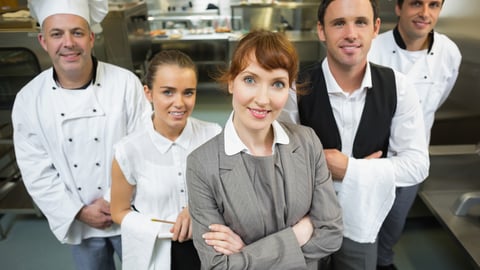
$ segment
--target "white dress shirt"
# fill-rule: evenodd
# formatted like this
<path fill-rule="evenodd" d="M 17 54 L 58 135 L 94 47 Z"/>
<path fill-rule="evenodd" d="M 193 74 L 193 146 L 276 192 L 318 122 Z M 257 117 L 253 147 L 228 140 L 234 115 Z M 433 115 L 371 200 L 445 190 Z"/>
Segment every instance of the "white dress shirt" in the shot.
<path fill-rule="evenodd" d="M 174 141 L 169 140 L 155 131 L 151 122 L 146 129 L 126 137 L 115 145 L 115 157 L 123 173 L 130 184 L 135 186 L 135 194 L 132 203 L 139 212 L 131 211 L 123 220 L 121 226 L 122 231 L 123 261 L 124 266 L 133 266 L 133 268 L 126 267 L 125 269 L 163 269 L 170 269 L 170 252 L 171 234 L 168 230 L 173 226 L 151 221 L 152 218 L 167 220 L 175 222 L 178 215 L 187 205 L 188 199 L 185 175 L 186 167 L 186 158 L 190 152 L 219 133 L 222 129 L 218 124 L 205 122 L 190 117 L 181 135 Z M 138 263 L 148 264 L 144 267 L 139 267 Z"/>
<path fill-rule="evenodd" d="M 426 178 L 428 174 L 429 162 L 421 108 L 415 91 L 402 74 L 395 72 L 395 76 L 397 92 L 397 104 L 395 113 L 392 120 L 387 158 L 375 159 L 357 159 L 352 157 L 353 144 L 364 106 L 367 91 L 372 85 L 370 69 L 370 65 L 368 65 L 360 88 L 350 94 L 344 92 L 335 80 L 329 69 L 326 57 L 322 64 L 322 69 L 325 77 L 328 94 L 342 143 L 342 152 L 349 157 L 347 170 L 343 180 L 334 182 L 340 204 L 343 210 L 344 236 L 354 241 L 362 243 L 373 243 L 376 239 L 379 230 L 394 201 L 395 195 L 395 187 L 414 185 Z M 289 118 L 298 121 L 298 108 L 291 106 L 297 103 L 289 101 L 285 110 L 288 115 L 283 114 L 282 119 Z M 296 95 L 289 95 L 293 99 Z"/>

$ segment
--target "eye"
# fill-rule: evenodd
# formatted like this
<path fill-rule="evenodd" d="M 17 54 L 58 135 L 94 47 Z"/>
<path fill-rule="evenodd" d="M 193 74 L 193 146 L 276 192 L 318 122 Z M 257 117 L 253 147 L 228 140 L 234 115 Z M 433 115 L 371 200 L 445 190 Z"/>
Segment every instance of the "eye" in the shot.
<path fill-rule="evenodd" d="M 281 81 L 277 81 L 273 83 L 273 87 L 277 89 L 281 89 L 285 88 L 285 83 Z"/>
<path fill-rule="evenodd" d="M 368 22 L 364 19 L 360 19 L 356 21 L 356 25 L 364 26 L 368 25 Z"/>
<path fill-rule="evenodd" d="M 81 31 L 77 31 L 79 30 L 75 31 L 74 30 L 73 35 L 76 37 L 83 37 L 84 35 L 85 34 Z"/>
<path fill-rule="evenodd" d="M 440 2 L 434 2 L 430 4 L 430 7 L 434 9 L 438 8 L 442 7 L 441 6 Z"/>
<path fill-rule="evenodd" d="M 190 97 L 188 96 L 193 96 L 195 94 L 195 90 L 191 89 L 193 90 L 186 90 L 184 93 L 184 95 Z"/>
<path fill-rule="evenodd" d="M 62 34 L 60 33 L 62 32 L 51 32 L 50 35 L 50 37 L 55 38 L 60 38 Z"/>
<path fill-rule="evenodd" d="M 418 7 L 422 5 L 421 4 L 419 1 L 415 1 L 410 4 L 414 7 Z"/>
<path fill-rule="evenodd" d="M 243 77 L 245 78 L 243 79 L 245 83 L 250 84 L 251 84 L 255 83 L 255 79 L 251 76 L 245 76 L 247 77 Z"/>
<path fill-rule="evenodd" d="M 340 27 L 344 25 L 346 23 L 344 21 L 338 20 L 339 21 L 334 21 L 333 24 L 333 26 L 338 27 Z"/>
<path fill-rule="evenodd" d="M 169 89 L 165 89 L 167 90 L 163 90 L 162 93 L 163 95 L 168 96 L 172 96 L 173 95 L 173 91 Z"/>

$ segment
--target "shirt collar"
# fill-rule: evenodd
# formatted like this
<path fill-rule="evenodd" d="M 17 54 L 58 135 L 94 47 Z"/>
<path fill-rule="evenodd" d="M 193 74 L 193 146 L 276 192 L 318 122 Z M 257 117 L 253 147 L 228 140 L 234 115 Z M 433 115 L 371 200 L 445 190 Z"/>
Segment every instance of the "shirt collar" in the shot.
<path fill-rule="evenodd" d="M 245 152 L 250 154 L 249 150 L 241 140 L 238 135 L 233 124 L 233 118 L 234 112 L 232 111 L 225 125 L 224 132 L 225 150 L 225 154 L 229 156 L 234 155 L 241 152 Z M 289 138 L 282 126 L 275 120 L 272 124 L 273 129 L 274 133 L 274 142 L 272 146 L 272 152 L 275 148 L 275 144 L 289 144 Z"/>
<path fill-rule="evenodd" d="M 328 63 L 328 59 L 325 57 L 324 61 L 322 63 L 322 70 L 324 74 L 327 90 L 328 93 L 343 93 L 343 90 L 338 84 L 334 78 L 329 67 Z M 370 64 L 368 63 L 366 67 L 365 73 L 363 78 L 362 80 L 361 87 L 358 89 L 368 89 L 372 87 L 371 73 Z"/>
<path fill-rule="evenodd" d="M 406 50 L 406 45 L 403 39 L 400 34 L 400 33 L 398 29 L 398 24 L 393 30 L 394 39 L 397 46 L 404 50 Z M 433 46 L 434 40 L 434 32 L 433 30 L 428 34 L 429 36 L 429 41 L 430 41 L 427 52 L 428 53 L 430 52 Z"/>
<path fill-rule="evenodd" d="M 159 133 L 154 129 L 153 121 L 150 121 L 150 124 L 148 126 L 148 131 L 153 143 L 162 154 L 164 154 L 169 151 L 169 150 L 173 145 L 177 145 L 185 149 L 188 149 L 191 139 L 194 135 L 193 132 L 193 128 L 190 119 L 188 117 L 186 125 L 183 130 L 179 137 L 174 141 L 168 139 Z"/>

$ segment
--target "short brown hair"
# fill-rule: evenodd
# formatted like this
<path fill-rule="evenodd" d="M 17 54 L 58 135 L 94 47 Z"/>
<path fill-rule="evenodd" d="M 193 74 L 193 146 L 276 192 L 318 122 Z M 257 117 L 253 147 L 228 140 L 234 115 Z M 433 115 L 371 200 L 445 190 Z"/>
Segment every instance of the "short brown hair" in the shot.
<path fill-rule="evenodd" d="M 225 85 L 232 80 L 241 72 L 246 68 L 250 60 L 248 56 L 253 54 L 261 67 L 267 70 L 280 69 L 285 69 L 288 73 L 290 87 L 297 76 L 299 64 L 298 56 L 294 46 L 283 33 L 273 32 L 265 30 L 254 30 L 241 38 L 233 54 L 230 66 L 217 77 L 217 81 Z"/>

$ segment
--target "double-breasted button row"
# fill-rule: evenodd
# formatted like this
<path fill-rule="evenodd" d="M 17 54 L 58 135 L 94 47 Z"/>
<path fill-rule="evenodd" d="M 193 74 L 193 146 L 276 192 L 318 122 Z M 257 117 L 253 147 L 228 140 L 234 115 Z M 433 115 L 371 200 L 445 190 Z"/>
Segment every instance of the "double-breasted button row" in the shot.
<path fill-rule="evenodd" d="M 82 187 L 77 187 L 77 190 L 81 191 L 82 189 Z M 102 190 L 102 187 L 100 186 L 96 188 L 99 190 Z"/>
<path fill-rule="evenodd" d="M 65 117 L 67 115 L 64 113 L 60 113 L 61 118 L 62 117 Z M 92 110 L 93 113 L 96 113 L 97 111 L 94 107 Z"/>
<path fill-rule="evenodd" d="M 96 142 L 99 142 L 100 141 L 99 138 L 95 137 L 93 140 Z M 67 139 L 69 142 L 73 142 L 73 138 L 69 138 Z"/>

